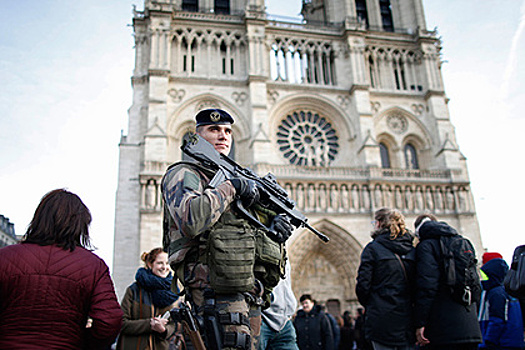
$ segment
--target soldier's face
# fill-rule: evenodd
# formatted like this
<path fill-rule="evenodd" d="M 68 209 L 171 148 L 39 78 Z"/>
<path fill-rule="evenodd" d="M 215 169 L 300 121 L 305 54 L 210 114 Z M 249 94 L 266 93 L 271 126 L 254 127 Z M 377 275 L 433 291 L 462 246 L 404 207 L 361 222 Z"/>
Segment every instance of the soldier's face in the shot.
<path fill-rule="evenodd" d="M 214 124 L 212 125 L 208 125 L 200 126 L 196 131 L 199 135 L 208 141 L 220 153 L 225 155 L 229 155 L 231 149 L 232 139 L 232 130 L 231 125 L 218 125 Z"/>

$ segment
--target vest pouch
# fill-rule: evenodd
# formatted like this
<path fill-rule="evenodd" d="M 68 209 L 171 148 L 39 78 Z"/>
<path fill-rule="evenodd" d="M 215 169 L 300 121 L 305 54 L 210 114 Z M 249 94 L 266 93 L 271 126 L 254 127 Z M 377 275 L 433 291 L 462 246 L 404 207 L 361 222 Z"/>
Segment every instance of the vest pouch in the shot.
<path fill-rule="evenodd" d="M 216 224 L 210 232 L 207 243 L 207 263 L 210 273 L 210 285 L 216 292 L 225 294 L 243 292 L 247 292 L 253 290 L 255 283 L 254 269 L 255 253 L 255 236 L 253 230 L 246 224 L 244 220 L 225 220 L 226 222 Z"/>
<path fill-rule="evenodd" d="M 272 288 L 277 285 L 281 277 L 281 264 L 283 260 L 283 252 L 280 244 L 274 241 L 267 236 L 263 230 L 257 230 L 256 237 L 256 248 L 255 269 L 256 277 L 262 282 L 264 286 Z"/>

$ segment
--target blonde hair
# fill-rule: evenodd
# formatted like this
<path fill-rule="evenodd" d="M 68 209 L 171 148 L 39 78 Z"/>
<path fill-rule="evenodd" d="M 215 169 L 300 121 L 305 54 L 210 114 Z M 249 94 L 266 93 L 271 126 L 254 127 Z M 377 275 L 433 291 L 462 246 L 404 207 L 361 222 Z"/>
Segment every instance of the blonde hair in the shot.
<path fill-rule="evenodd" d="M 149 252 L 143 252 L 141 256 L 141 260 L 144 262 L 146 267 L 149 268 L 152 266 L 158 255 L 164 252 L 162 248 L 158 247 L 159 248 L 154 248 Z"/>
<path fill-rule="evenodd" d="M 407 231 L 406 228 L 405 217 L 398 209 L 383 208 L 376 211 L 375 215 L 375 219 L 379 224 L 379 229 L 389 229 L 390 233 L 390 238 L 393 240 L 400 236 L 404 235 Z"/>

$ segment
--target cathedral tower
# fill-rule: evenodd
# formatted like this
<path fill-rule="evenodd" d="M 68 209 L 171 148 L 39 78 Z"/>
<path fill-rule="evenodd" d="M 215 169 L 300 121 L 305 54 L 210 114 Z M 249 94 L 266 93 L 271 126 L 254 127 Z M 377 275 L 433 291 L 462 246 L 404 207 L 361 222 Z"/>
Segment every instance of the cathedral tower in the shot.
<path fill-rule="evenodd" d="M 113 274 L 119 296 L 133 279 L 142 252 L 161 245 L 162 227 L 160 180 L 167 166 L 181 159 L 180 143 L 185 134 L 193 130 L 195 112 L 205 108 L 217 107 L 228 111 L 236 118 L 234 159 L 262 175 L 272 172 L 307 216 L 310 223 L 332 239 L 327 245 L 307 231 L 297 230 L 287 245 L 293 269 L 292 278 L 295 294 L 309 292 L 331 307 L 345 309 L 356 305 L 355 280 L 360 252 L 369 240 L 374 211 L 384 206 L 401 209 L 410 224 L 419 213 L 431 211 L 469 237 L 478 251 L 483 251 L 465 159 L 459 150 L 449 115 L 441 74 L 441 43 L 435 32 L 426 29 L 422 0 L 303 0 L 301 14 L 305 20 L 291 23 L 266 15 L 264 0 L 146 0 L 143 12 L 135 11 L 133 21 L 136 61 L 132 79 L 133 103 L 129 111 L 129 131 L 120 141 L 119 181 L 116 202 L 115 245 Z"/>

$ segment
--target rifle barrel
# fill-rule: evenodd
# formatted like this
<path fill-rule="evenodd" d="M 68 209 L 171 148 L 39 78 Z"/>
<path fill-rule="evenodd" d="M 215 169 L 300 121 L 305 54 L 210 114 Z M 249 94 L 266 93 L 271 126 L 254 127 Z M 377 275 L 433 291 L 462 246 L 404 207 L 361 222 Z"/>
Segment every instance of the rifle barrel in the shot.
<path fill-rule="evenodd" d="M 323 241 L 326 243 L 330 241 L 330 239 L 325 235 L 310 225 L 306 222 L 305 221 L 303 225 L 315 234 Z"/>

